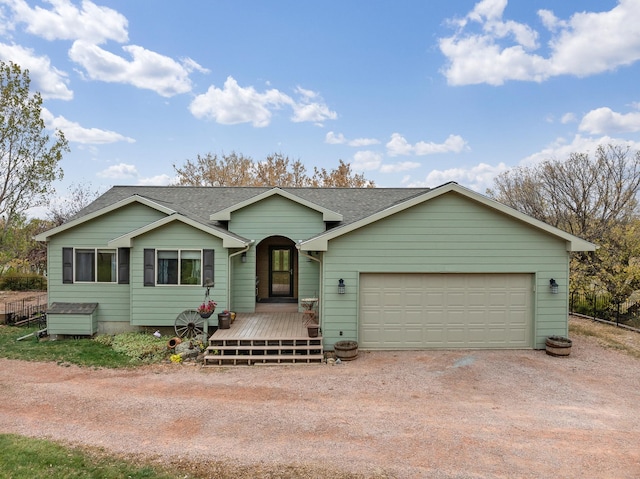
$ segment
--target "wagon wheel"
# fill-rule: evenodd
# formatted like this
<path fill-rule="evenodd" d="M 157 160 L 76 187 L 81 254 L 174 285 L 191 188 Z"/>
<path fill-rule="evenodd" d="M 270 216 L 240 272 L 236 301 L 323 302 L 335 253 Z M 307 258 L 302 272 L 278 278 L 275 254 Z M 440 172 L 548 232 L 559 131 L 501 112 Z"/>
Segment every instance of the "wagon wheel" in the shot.
<path fill-rule="evenodd" d="M 178 336 L 182 338 L 191 338 L 204 333 L 204 319 L 200 317 L 199 312 L 192 310 L 185 310 L 176 317 L 175 324 L 175 331 Z"/>

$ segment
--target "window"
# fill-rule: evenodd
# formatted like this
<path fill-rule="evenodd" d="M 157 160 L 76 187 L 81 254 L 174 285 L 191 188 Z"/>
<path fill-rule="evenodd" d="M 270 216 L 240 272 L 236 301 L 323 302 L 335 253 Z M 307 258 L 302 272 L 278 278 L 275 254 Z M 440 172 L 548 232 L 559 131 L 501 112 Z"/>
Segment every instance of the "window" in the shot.
<path fill-rule="evenodd" d="M 75 282 L 99 282 L 112 283 L 117 281 L 116 268 L 117 270 L 116 250 L 100 249 L 75 249 Z"/>
<path fill-rule="evenodd" d="M 200 250 L 157 250 L 157 284 L 168 285 L 198 285 L 202 283 L 201 274 L 202 255 Z"/>

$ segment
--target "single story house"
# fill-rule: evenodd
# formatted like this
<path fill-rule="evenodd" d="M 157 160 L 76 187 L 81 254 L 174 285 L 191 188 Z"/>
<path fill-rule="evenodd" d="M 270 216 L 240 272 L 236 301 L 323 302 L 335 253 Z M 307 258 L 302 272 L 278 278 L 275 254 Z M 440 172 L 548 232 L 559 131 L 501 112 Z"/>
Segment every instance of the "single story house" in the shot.
<path fill-rule="evenodd" d="M 390 188 L 344 189 L 244 187 L 115 186 L 98 198 L 73 220 L 36 236 L 47 244 L 49 304 L 90 306 L 93 332 L 111 333 L 125 330 L 174 326 L 178 314 L 202 304 L 205 283 L 211 284 L 211 297 L 222 309 L 251 314 L 259 301 L 295 301 L 315 296 L 326 350 L 339 340 L 356 340 L 361 349 L 544 348 L 546 336 L 568 334 L 568 297 L 569 257 L 571 251 L 594 251 L 595 245 L 537 220 L 452 182 L 435 188 Z M 208 322 L 209 327 L 218 324 L 215 314 Z M 66 311 L 74 322 L 73 311 Z"/>

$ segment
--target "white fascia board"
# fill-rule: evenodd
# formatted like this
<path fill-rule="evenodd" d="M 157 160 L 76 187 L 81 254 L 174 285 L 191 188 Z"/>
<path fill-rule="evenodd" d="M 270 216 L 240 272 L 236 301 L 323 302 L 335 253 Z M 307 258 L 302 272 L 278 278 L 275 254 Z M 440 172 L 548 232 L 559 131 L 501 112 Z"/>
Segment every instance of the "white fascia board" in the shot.
<path fill-rule="evenodd" d="M 516 210 L 452 182 L 431 190 L 405 202 L 398 204 L 355 222 L 332 230 L 300 243 L 300 248 L 304 251 L 327 251 L 329 240 L 340 236 L 419 204 L 450 192 L 454 192 L 483 204 L 488 207 L 498 211 L 567 241 L 567 251 L 596 251 L 596 245 L 531 217 Z"/>
<path fill-rule="evenodd" d="M 274 195 L 278 195 L 323 214 L 323 221 L 338 222 L 343 220 L 343 215 L 336 212 L 320 206 L 281 189 L 276 187 L 230 207 L 210 215 L 210 221 L 230 221 L 231 217 L 231 213 L 238 210 L 261 201 Z"/>
<path fill-rule="evenodd" d="M 178 221 L 223 240 L 223 247 L 228 248 L 240 248 L 245 247 L 251 242 L 244 241 L 186 217 L 176 213 L 144 226 L 112 240 L 108 242 L 108 247 L 131 247 L 133 238 L 154 230 L 174 221 Z"/>
<path fill-rule="evenodd" d="M 139 203 L 159 211 L 168 215 L 175 213 L 175 211 L 146 198 L 137 195 L 133 195 L 94 212 L 75 219 L 64 224 L 35 236 L 35 241 L 47 241 L 53 236 L 67 230 L 86 222 L 106 214 L 133 203 Z"/>

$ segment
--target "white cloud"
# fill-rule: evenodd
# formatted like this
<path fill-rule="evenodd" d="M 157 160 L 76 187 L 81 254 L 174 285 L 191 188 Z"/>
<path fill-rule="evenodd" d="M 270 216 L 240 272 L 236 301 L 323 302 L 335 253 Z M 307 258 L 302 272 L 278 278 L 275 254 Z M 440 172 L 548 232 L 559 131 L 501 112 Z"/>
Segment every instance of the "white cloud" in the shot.
<path fill-rule="evenodd" d="M 412 170 L 418 168 L 423 165 L 417 162 L 412 162 L 406 161 L 408 162 L 402 162 L 394 164 L 385 164 L 380 167 L 380 172 L 385 173 L 395 173 Z"/>
<path fill-rule="evenodd" d="M 21 66 L 22 69 L 28 69 L 34 90 L 39 91 L 44 99 L 52 99 L 71 100 L 73 97 L 73 92 L 67 86 L 68 81 L 67 74 L 52 66 L 50 60 L 47 56 L 39 56 L 34 53 L 33 50 L 16 45 L 8 45 L 0 42 L 0 57 L 6 62 L 11 61 Z"/>
<path fill-rule="evenodd" d="M 301 99 L 298 103 L 292 98 L 276 89 L 269 89 L 262 93 L 258 92 L 254 87 L 241 87 L 233 77 L 229 76 L 226 80 L 222 89 L 211 85 L 206 93 L 196 96 L 188 108 L 196 118 L 212 119 L 221 124 L 231 124 L 250 123 L 256 127 L 264 127 L 270 124 L 272 117 L 272 111 L 288 106 L 293 109 L 292 122 L 313 122 L 320 123 L 328 119 L 335 119 L 338 115 L 329 109 L 315 92 L 297 87 L 296 92 L 300 95 Z"/>
<path fill-rule="evenodd" d="M 352 140 L 348 140 L 342 133 L 336 134 L 332 131 L 331 131 L 326 134 L 325 143 L 332 144 L 346 144 L 353 147 L 361 147 L 375 145 L 380 143 L 380 141 L 376 139 L 370 138 L 357 138 Z"/>
<path fill-rule="evenodd" d="M 123 50 L 132 56 L 131 62 L 94 44 L 79 40 L 74 43 L 69 52 L 70 58 L 85 69 L 90 79 L 118 83 L 130 84 L 140 88 L 149 89 L 165 97 L 191 91 L 191 82 L 188 75 L 188 69 L 174 60 L 139 46 L 132 45 L 122 46 Z"/>
<path fill-rule="evenodd" d="M 407 141 L 400 133 L 392 133 L 390 141 L 386 145 L 388 155 L 390 156 L 409 155 L 413 152 L 413 148 Z"/>
<path fill-rule="evenodd" d="M 138 185 L 147 186 L 165 186 L 175 184 L 175 179 L 165 174 L 160 174 L 162 175 L 157 175 L 152 177 L 146 178 L 140 178 L 137 182 Z"/>
<path fill-rule="evenodd" d="M 418 156 L 422 156 L 432 154 L 453 152 L 458 153 L 469 149 L 466 141 L 460 135 L 451 135 L 442 143 L 427 142 L 421 141 L 412 146 L 400 133 L 393 133 L 390 140 L 386 145 L 388 156 L 410 155 L 413 154 Z"/>
<path fill-rule="evenodd" d="M 382 155 L 378 153 L 371 151 L 359 151 L 354 154 L 352 166 L 353 170 L 358 171 L 377 170 L 380 166 L 382 162 Z"/>
<path fill-rule="evenodd" d="M 449 135 L 444 143 L 438 144 L 431 142 L 427 143 L 422 141 L 418 142 L 414 147 L 415 155 L 421 156 L 430 154 L 451 152 L 458 153 L 468 148 L 467 143 L 460 135 Z"/>
<path fill-rule="evenodd" d="M 53 8 L 48 10 L 38 6 L 32 8 L 23 0 L 14 0 L 10 2 L 14 15 L 14 21 L 26 24 L 26 31 L 50 41 L 57 40 L 76 40 L 81 39 L 93 43 L 102 43 L 108 40 L 113 40 L 120 43 L 126 42 L 128 38 L 127 28 L 128 24 L 127 19 L 117 11 L 107 7 L 99 6 L 88 0 L 83 0 L 80 9 L 69 0 L 46 0 Z"/>
<path fill-rule="evenodd" d="M 595 152 L 598 146 L 611 144 L 614 145 L 628 146 L 632 149 L 636 150 L 640 150 L 640 142 L 638 142 L 605 136 L 597 137 L 584 137 L 580 135 L 575 135 L 573 139 L 569 142 L 563 138 L 559 138 L 542 150 L 531 155 L 521 160 L 520 165 L 526 166 L 539 163 L 548 160 L 563 160 L 567 158 L 573 153 L 591 153 Z"/>
<path fill-rule="evenodd" d="M 570 113 L 565 113 L 561 118 L 561 123 L 564 124 L 572 123 L 576 121 L 577 121 L 577 119 L 574 113 L 568 112 Z"/>
<path fill-rule="evenodd" d="M 300 100 L 291 104 L 294 112 L 292 119 L 293 122 L 313 122 L 321 124 L 326 120 L 332 120 L 337 118 L 337 113 L 329 109 L 318 93 L 297 86 L 296 91 L 300 95 Z"/>
<path fill-rule="evenodd" d="M 593 134 L 601 134 L 627 132 L 636 132 L 640 131 L 640 112 L 635 112 L 624 114 L 616 112 L 607 107 L 601 107 L 587 113 L 583 118 L 579 126 L 579 130 Z"/>
<path fill-rule="evenodd" d="M 102 178 L 115 179 L 117 180 L 134 178 L 138 176 L 137 166 L 123 163 L 117 165 L 113 165 L 102 171 L 96 175 Z"/>
<path fill-rule="evenodd" d="M 325 143 L 330 144 L 345 144 L 347 141 L 343 134 L 342 133 L 336 134 L 332 131 L 331 131 L 326 134 L 325 139 Z"/>
<path fill-rule="evenodd" d="M 77 123 L 66 119 L 62 116 L 55 117 L 48 109 L 42 107 L 42 118 L 48 128 L 61 130 L 65 135 L 66 139 L 72 142 L 87 144 L 104 144 L 125 141 L 123 142 L 134 143 L 135 140 L 112 131 L 95 128 L 84 128 Z"/>
<path fill-rule="evenodd" d="M 612 10 L 603 12 L 580 12 L 573 14 L 567 21 L 558 19 L 550 10 L 538 10 L 538 15 L 551 37 L 548 43 L 550 54 L 547 58 L 533 52 L 539 48 L 537 41 L 538 33 L 526 25 L 502 19 L 506 0 L 483 0 L 462 20 L 453 23 L 460 28 L 453 36 L 439 39 L 440 50 L 447 57 L 448 63 L 443 71 L 450 85 L 460 85 L 484 83 L 500 85 L 509 80 L 536 81 L 541 82 L 553 76 L 566 75 L 586 76 L 611 70 L 624 65 L 628 65 L 640 59 L 640 30 L 636 26 L 640 19 L 640 3 L 636 0 L 620 0 Z M 480 30 L 473 30 L 479 24 Z"/>
<path fill-rule="evenodd" d="M 221 124 L 230 124 L 251 123 L 256 127 L 264 127 L 270 124 L 272 115 L 271 108 L 277 109 L 294 102 L 291 98 L 275 89 L 268 90 L 263 93 L 259 93 L 253 87 L 241 88 L 233 77 L 227 77 L 222 90 L 212 85 L 205 94 L 197 95 L 189 106 L 191 113 L 197 118 L 203 118 L 212 119 Z"/>
<path fill-rule="evenodd" d="M 503 172 L 509 169 L 505 163 L 500 163 L 494 166 L 485 163 L 481 163 L 470 168 L 453 168 L 445 170 L 432 170 L 426 177 L 424 181 L 414 182 L 406 185 L 410 187 L 434 187 L 439 186 L 448 182 L 454 181 L 473 190 L 483 193 L 492 186 L 494 178 Z"/>

